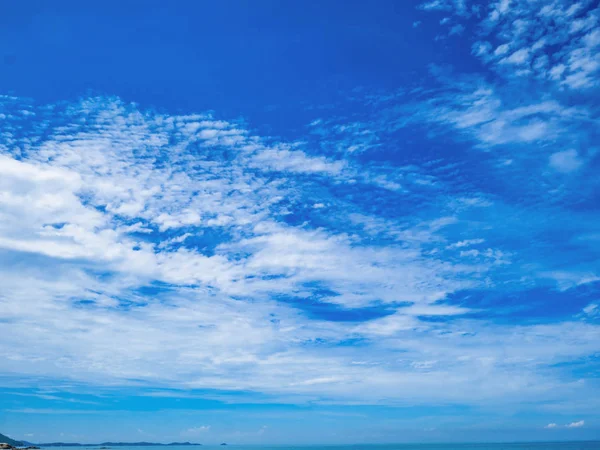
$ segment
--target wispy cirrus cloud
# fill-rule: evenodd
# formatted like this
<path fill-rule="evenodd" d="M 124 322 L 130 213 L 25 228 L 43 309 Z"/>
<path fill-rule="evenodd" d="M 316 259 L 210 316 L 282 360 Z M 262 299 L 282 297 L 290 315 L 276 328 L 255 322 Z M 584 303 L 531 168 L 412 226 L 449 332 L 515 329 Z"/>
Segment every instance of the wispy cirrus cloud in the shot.
<path fill-rule="evenodd" d="M 79 385 L 154 388 L 156 395 L 187 390 L 233 392 L 242 399 L 260 392 L 262 401 L 398 405 L 452 402 L 479 406 L 542 403 L 564 409 L 595 397 L 595 383 L 583 383 L 570 366 L 592 367 L 600 340 L 596 309 L 598 241 L 593 238 L 599 219 L 595 208 L 598 108 L 587 98 L 565 97 L 564 92 L 592 92 L 597 86 L 598 11 L 589 3 L 499 1 L 486 8 L 464 1 L 434 1 L 421 4 L 422 14 L 444 13 L 435 19 L 448 35 L 468 40 L 478 61 L 494 74 L 463 75 L 432 65 L 430 83 L 388 92 L 355 91 L 336 113 L 315 118 L 298 141 L 259 136 L 246 125 L 207 114 L 176 115 L 144 110 L 115 98 L 98 97 L 54 105 L 38 105 L 13 97 L 2 97 L 0 151 L 0 320 L 6 333 L 0 347 L 5 385 L 17 384 L 16 379 L 68 380 Z M 188 429 L 191 434 L 209 431 L 201 426 Z M 583 420 L 564 427 L 583 427 Z"/>
<path fill-rule="evenodd" d="M 553 364 L 583 358 L 597 350 L 598 330 L 594 322 L 564 320 L 557 323 L 526 325 L 495 324 L 485 317 L 486 306 L 449 302 L 451 296 L 508 282 L 506 268 L 516 250 L 485 230 L 501 211 L 479 191 L 451 188 L 446 173 L 457 168 L 447 163 L 404 165 L 395 170 L 327 152 L 321 154 L 309 144 L 274 142 L 254 135 L 239 125 L 206 115 L 168 116 L 139 110 L 116 99 L 96 98 L 61 107 L 37 107 L 12 99 L 6 102 L 8 128 L 16 127 L 4 140 L 1 164 L 1 321 L 8 332 L 0 350 L 4 359 L 3 374 L 61 379 L 107 387 L 116 385 L 254 392 L 297 401 L 380 403 L 447 401 L 521 401 L 525 391 L 531 400 L 553 401 L 564 395 L 585 396 L 586 386 L 563 383 Z M 402 210 L 396 209 L 399 201 L 411 204 L 423 195 L 432 196 L 430 208 Z M 15 110 L 28 112 L 29 133 L 15 131 L 22 118 Z M 365 188 L 377 193 L 380 207 L 361 197 Z M 381 179 L 402 182 L 403 191 L 381 187 Z M 389 145 L 389 138 L 376 123 L 377 139 Z M 529 269 L 510 276 L 541 278 Z"/>

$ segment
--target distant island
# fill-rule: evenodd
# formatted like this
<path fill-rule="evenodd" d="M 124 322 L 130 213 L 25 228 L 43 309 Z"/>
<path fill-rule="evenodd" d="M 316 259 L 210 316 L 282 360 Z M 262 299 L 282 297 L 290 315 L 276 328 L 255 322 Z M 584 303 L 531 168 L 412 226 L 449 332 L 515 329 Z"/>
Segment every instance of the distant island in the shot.
<path fill-rule="evenodd" d="M 68 443 L 61 442 L 55 442 L 51 443 L 46 443 L 34 444 L 40 447 L 83 447 L 81 446 L 90 447 L 94 447 L 98 446 L 105 447 L 112 447 L 135 446 L 199 446 L 203 445 L 198 443 L 182 442 L 175 442 L 164 444 L 165 443 L 143 442 L 105 442 L 97 444 Z"/>
<path fill-rule="evenodd" d="M 200 446 L 203 444 L 186 442 L 175 442 L 164 444 L 165 443 L 143 442 L 106 442 L 94 444 L 72 443 L 61 442 L 41 443 L 33 443 L 25 441 L 19 441 L 12 439 L 0 433 L 0 443 L 5 443 L 15 448 L 28 447 L 108 447 L 140 446 Z"/>

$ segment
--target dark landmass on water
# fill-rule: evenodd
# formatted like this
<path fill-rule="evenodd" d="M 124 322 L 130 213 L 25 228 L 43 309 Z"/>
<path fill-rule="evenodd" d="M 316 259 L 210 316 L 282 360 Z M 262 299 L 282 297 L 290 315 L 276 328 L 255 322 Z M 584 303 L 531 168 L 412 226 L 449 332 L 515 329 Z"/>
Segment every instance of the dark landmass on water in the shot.
<path fill-rule="evenodd" d="M 22 446 L 30 444 L 22 441 L 17 441 L 6 436 L 2 434 L 0 434 L 0 443 L 5 443 L 15 447 L 19 447 Z"/>
<path fill-rule="evenodd" d="M 40 447 L 109 447 L 137 446 L 200 446 L 203 445 L 198 443 L 182 442 L 175 442 L 164 444 L 165 443 L 145 442 L 105 442 L 97 444 L 68 443 L 61 442 L 54 442 L 50 443 L 41 443 L 36 445 Z"/>
<path fill-rule="evenodd" d="M 166 444 L 162 443 L 146 442 L 105 442 L 97 444 L 68 443 L 64 442 L 40 443 L 36 444 L 25 441 L 18 441 L 1 434 L 0 435 L 0 443 L 4 443 L 14 448 L 33 447 L 103 447 L 108 448 L 112 447 L 135 446 L 198 446 L 203 445 L 198 443 L 182 442 L 174 442 Z"/>

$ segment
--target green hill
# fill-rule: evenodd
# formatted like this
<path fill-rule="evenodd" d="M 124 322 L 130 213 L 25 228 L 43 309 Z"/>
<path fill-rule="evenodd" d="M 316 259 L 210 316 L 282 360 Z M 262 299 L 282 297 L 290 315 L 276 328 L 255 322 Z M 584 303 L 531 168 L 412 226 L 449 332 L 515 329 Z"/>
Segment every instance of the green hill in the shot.
<path fill-rule="evenodd" d="M 14 440 L 2 434 L 0 434 L 0 443 L 6 443 L 13 446 L 17 447 L 18 446 L 22 446 L 23 444 L 22 442 Z"/>

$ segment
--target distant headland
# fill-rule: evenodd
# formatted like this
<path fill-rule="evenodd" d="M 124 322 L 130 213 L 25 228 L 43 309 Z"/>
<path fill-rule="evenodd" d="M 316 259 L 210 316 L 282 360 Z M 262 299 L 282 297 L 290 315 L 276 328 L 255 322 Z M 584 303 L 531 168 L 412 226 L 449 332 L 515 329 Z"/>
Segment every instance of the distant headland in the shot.
<path fill-rule="evenodd" d="M 43 447 L 108 447 L 141 446 L 200 446 L 203 445 L 199 443 L 181 442 L 164 443 L 146 442 L 107 442 L 91 444 L 73 443 L 55 442 L 50 443 L 45 443 L 35 444 L 36 446 Z"/>
<path fill-rule="evenodd" d="M 43 443 L 36 443 L 36 444 L 26 441 L 18 441 L 1 434 L 0 435 L 0 444 L 7 444 L 2 448 L 11 449 L 24 448 L 53 447 L 103 447 L 107 448 L 114 447 L 137 446 L 200 446 L 203 445 L 198 443 L 184 442 L 161 443 L 149 442 L 105 442 L 92 444 L 59 442 Z"/>

